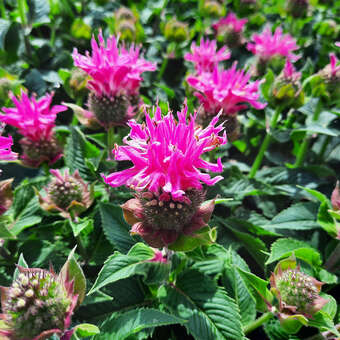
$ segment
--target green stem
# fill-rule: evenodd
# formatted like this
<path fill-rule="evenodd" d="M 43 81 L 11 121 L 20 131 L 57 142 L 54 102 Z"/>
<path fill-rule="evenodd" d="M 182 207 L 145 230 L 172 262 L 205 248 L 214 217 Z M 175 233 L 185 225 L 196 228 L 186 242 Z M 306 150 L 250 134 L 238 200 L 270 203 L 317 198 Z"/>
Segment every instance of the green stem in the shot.
<path fill-rule="evenodd" d="M 6 11 L 5 7 L 4 0 L 0 0 L 0 6 L 1 18 L 6 19 L 7 19 Z"/>
<path fill-rule="evenodd" d="M 300 147 L 297 153 L 296 160 L 293 166 L 293 168 L 298 168 L 302 166 L 306 157 L 309 147 L 311 136 L 310 136 L 307 131 L 304 136 L 304 138 Z M 316 107 L 313 117 L 313 122 L 317 121 L 320 115 L 322 107 L 322 103 L 319 99 L 319 101 Z"/>
<path fill-rule="evenodd" d="M 80 237 L 80 235 L 76 235 L 78 236 L 75 236 L 76 242 L 80 253 L 84 261 L 87 262 L 88 258 L 87 260 L 87 255 L 85 247 L 83 245 L 82 241 Z"/>
<path fill-rule="evenodd" d="M 162 77 L 165 71 L 168 64 L 168 58 L 164 58 L 159 72 L 158 75 L 157 79 L 160 80 Z"/>
<path fill-rule="evenodd" d="M 22 26 L 25 27 L 27 23 L 26 12 L 25 14 L 26 10 L 25 4 L 26 6 L 26 1 L 24 0 L 18 0 L 18 8 L 19 14 L 21 21 Z"/>
<path fill-rule="evenodd" d="M 114 127 L 110 127 L 107 132 L 107 146 L 108 158 L 111 159 L 112 159 L 112 152 L 114 145 L 115 136 L 114 131 Z"/>
<path fill-rule="evenodd" d="M 267 131 L 267 133 L 263 141 L 256 158 L 252 166 L 251 170 L 249 174 L 249 178 L 254 178 L 258 170 L 261 165 L 264 155 L 270 144 L 271 140 L 271 136 L 270 131 Z M 271 120 L 270 125 L 270 130 L 275 129 L 279 115 L 281 111 L 281 107 L 279 106 L 276 110 Z"/>
<path fill-rule="evenodd" d="M 273 317 L 275 315 L 271 312 L 266 312 L 268 313 L 265 313 L 260 317 L 251 323 L 247 325 L 244 329 L 244 332 L 246 335 L 250 333 L 262 325 Z"/>

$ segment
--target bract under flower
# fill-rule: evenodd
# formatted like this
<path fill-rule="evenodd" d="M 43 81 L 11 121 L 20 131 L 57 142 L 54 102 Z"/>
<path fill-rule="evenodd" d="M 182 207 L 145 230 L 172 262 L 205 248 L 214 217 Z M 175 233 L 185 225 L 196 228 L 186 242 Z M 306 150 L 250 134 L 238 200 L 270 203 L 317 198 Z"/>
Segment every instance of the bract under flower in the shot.
<path fill-rule="evenodd" d="M 198 98 L 203 106 L 205 111 L 208 115 L 215 115 L 222 109 L 224 115 L 234 114 L 248 106 L 244 103 L 248 103 L 257 109 L 262 109 L 267 105 L 258 101 L 260 95 L 259 90 L 260 81 L 249 82 L 251 76 L 243 70 L 236 70 L 237 62 L 235 62 L 231 68 L 227 70 L 220 70 L 216 67 L 212 73 L 205 73 L 198 76 L 194 76 L 192 75 L 187 78 L 188 84 L 197 90 L 195 94 Z"/>
<path fill-rule="evenodd" d="M 220 115 L 214 117 L 211 122 L 205 129 L 197 128 L 195 124 L 196 114 L 192 115 L 187 119 L 187 105 L 177 114 L 177 121 L 171 112 L 162 118 L 160 107 L 156 108 L 153 119 L 149 114 L 146 114 L 146 124 L 138 124 L 135 120 L 131 120 L 127 123 L 131 129 L 130 133 L 124 140 L 125 146 L 116 145 L 113 151 L 116 160 L 129 160 L 133 163 L 133 167 L 125 170 L 113 173 L 108 176 L 103 176 L 105 182 L 113 187 L 125 185 L 137 191 L 147 190 L 156 193 L 163 192 L 171 194 L 172 198 L 179 200 L 184 194 L 187 189 L 202 189 L 202 182 L 208 185 L 213 185 L 222 179 L 221 175 L 211 179 L 209 174 L 200 172 L 198 168 L 214 172 L 221 172 L 223 168 L 220 158 L 215 165 L 200 158 L 202 154 L 214 149 L 218 146 L 227 142 L 225 132 L 222 137 L 218 135 L 223 129 L 222 125 L 216 126 Z"/>
<path fill-rule="evenodd" d="M 299 48 L 296 43 L 296 41 L 291 35 L 282 33 L 282 27 L 277 27 L 273 35 L 269 26 L 266 26 L 262 33 L 258 34 L 257 33 L 253 34 L 252 38 L 253 42 L 248 43 L 247 47 L 252 53 L 257 55 L 261 60 L 269 60 L 276 56 L 283 57 L 291 61 L 295 61 L 300 58 L 292 52 Z"/>
<path fill-rule="evenodd" d="M 211 40 L 206 39 L 206 41 L 202 38 L 198 47 L 195 42 L 192 43 L 191 48 L 191 53 L 185 54 L 184 59 L 192 62 L 195 64 L 195 68 L 198 73 L 205 72 L 211 72 L 217 66 L 220 61 L 226 60 L 230 58 L 231 54 L 228 49 L 224 46 L 219 50 L 217 52 L 217 45 L 216 40 L 209 41 Z"/>
<path fill-rule="evenodd" d="M 87 51 L 85 56 L 80 54 L 75 47 L 72 55 L 74 60 L 74 64 L 90 75 L 92 79 L 88 81 L 87 87 L 99 97 L 103 95 L 110 97 L 114 96 L 127 95 L 131 96 L 138 94 L 140 84 L 143 79 L 140 75 L 146 71 L 154 71 L 156 68 L 155 64 L 140 57 L 140 48 L 133 45 L 128 49 L 123 46 L 118 49 L 118 41 L 114 36 L 110 36 L 105 44 L 101 31 L 98 36 L 99 44 L 93 36 L 91 41 L 92 51 L 92 55 Z"/>

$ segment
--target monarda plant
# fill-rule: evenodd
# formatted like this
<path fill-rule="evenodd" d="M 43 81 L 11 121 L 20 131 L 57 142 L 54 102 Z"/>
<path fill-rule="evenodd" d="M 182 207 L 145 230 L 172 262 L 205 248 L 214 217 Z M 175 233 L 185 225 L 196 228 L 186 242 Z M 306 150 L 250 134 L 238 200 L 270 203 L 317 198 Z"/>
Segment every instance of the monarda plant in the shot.
<path fill-rule="evenodd" d="M 192 235 L 207 224 L 213 210 L 214 202 L 203 204 L 205 196 L 205 190 L 202 184 L 213 185 L 222 179 L 221 175 L 211 179 L 209 174 L 199 171 L 199 168 L 214 172 L 221 172 L 223 168 L 219 158 L 216 165 L 201 159 L 202 154 L 210 151 L 227 142 L 225 133 L 221 135 L 223 129 L 222 125 L 216 125 L 220 116 L 216 115 L 205 129 L 197 128 L 195 124 L 196 114 L 192 115 L 187 119 L 187 106 L 183 110 L 177 113 L 177 121 L 171 111 L 162 118 L 161 109 L 157 107 L 152 118 L 146 113 L 146 124 L 139 124 L 133 120 L 129 121 L 130 133 L 124 140 L 126 145 L 122 146 L 115 145 L 113 153 L 117 161 L 128 160 L 133 162 L 133 167 L 128 169 L 103 176 L 106 183 L 113 187 L 124 185 L 135 191 L 135 197 L 122 205 L 126 221 L 132 225 L 131 233 L 138 234 L 150 245 L 158 248 L 172 244 L 182 235 Z"/>

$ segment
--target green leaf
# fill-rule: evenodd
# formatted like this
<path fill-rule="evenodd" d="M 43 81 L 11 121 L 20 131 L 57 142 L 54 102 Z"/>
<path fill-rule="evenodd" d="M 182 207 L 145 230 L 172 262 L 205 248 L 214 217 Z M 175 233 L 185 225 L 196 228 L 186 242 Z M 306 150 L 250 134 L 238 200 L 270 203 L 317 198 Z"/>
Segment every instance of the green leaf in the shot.
<path fill-rule="evenodd" d="M 11 22 L 7 20 L 0 18 L 0 50 L 3 50 L 5 46 L 4 47 L 5 42 L 5 38 L 8 31 L 11 25 Z"/>
<path fill-rule="evenodd" d="M 276 241 L 272 244 L 270 256 L 266 262 L 266 265 L 290 256 L 294 253 L 295 257 L 303 260 L 313 266 L 319 267 L 322 263 L 322 261 L 319 252 L 304 242 L 293 239 L 288 238 L 284 238 Z"/>
<path fill-rule="evenodd" d="M 112 339 L 123 340 L 132 335 L 137 333 L 146 328 L 185 323 L 185 320 L 181 319 L 170 314 L 159 311 L 158 309 L 138 309 L 129 311 L 118 316 L 114 315 L 108 318 L 100 327 L 101 333 L 95 336 L 93 340 L 107 340 Z"/>
<path fill-rule="evenodd" d="M 19 257 L 17 265 L 22 267 L 24 268 L 28 268 L 28 266 L 26 262 L 22 253 L 21 253 Z M 19 274 L 20 273 L 18 268 L 16 268 L 13 275 L 13 281 L 17 279 Z"/>
<path fill-rule="evenodd" d="M 328 314 L 322 310 L 312 316 L 314 318 L 309 320 L 308 325 L 314 327 L 319 328 L 320 332 L 329 331 L 333 334 L 338 337 L 340 337 L 340 334 L 337 329 L 336 329 L 333 321 Z"/>
<path fill-rule="evenodd" d="M 7 228 L 7 224 L 10 223 L 6 221 L 8 220 L 3 216 L 0 216 L 0 238 L 3 239 L 15 239 L 15 235 Z"/>
<path fill-rule="evenodd" d="M 290 334 L 295 334 L 300 330 L 303 325 L 306 326 L 308 325 L 308 319 L 304 316 L 300 314 L 293 314 L 295 315 L 284 316 L 286 317 L 281 320 L 281 325 L 284 330 L 285 331 Z"/>
<path fill-rule="evenodd" d="M 332 216 L 329 211 L 329 206 L 328 202 L 324 201 L 326 202 L 321 203 L 317 216 L 317 221 L 322 228 L 329 234 L 333 237 L 337 237 L 337 229 L 336 224 Z"/>
<path fill-rule="evenodd" d="M 195 232 L 194 236 L 182 235 L 173 243 L 169 245 L 169 249 L 176 251 L 180 251 L 187 252 L 191 251 L 200 246 L 205 245 L 213 244 L 216 240 L 216 228 L 211 228 L 207 226 Z"/>
<path fill-rule="evenodd" d="M 100 333 L 100 331 L 98 327 L 94 325 L 86 323 L 75 326 L 75 329 L 77 336 L 82 337 L 87 337 L 95 335 Z"/>
<path fill-rule="evenodd" d="M 333 320 L 337 313 L 337 302 L 334 298 L 334 297 L 328 294 L 321 292 L 320 295 L 323 299 L 330 300 L 323 306 L 322 311 L 327 314 Z"/>
<path fill-rule="evenodd" d="M 268 311 L 268 307 L 267 303 L 271 303 L 273 299 L 273 295 L 267 288 L 268 282 L 260 278 L 253 274 L 238 267 L 237 269 L 247 286 L 252 295 L 256 301 L 256 307 L 259 311 L 266 312 Z"/>
<path fill-rule="evenodd" d="M 59 276 L 63 281 L 67 280 L 74 281 L 74 291 L 73 289 L 74 294 L 78 294 L 78 299 L 77 304 L 80 305 L 84 299 L 86 291 L 86 279 L 82 269 L 75 258 L 74 254 L 76 248 L 75 246 L 70 253 L 67 260 L 60 271 Z"/>
<path fill-rule="evenodd" d="M 162 304 L 176 315 L 188 321 L 185 326 L 190 334 L 197 340 L 222 340 L 227 339 L 234 340 L 240 340 L 245 339 L 241 323 L 241 317 L 237 306 L 232 298 L 228 296 L 225 290 L 217 285 L 215 281 L 196 270 L 188 269 L 180 274 L 177 278 L 176 285 L 166 286 L 161 286 L 158 291 L 158 295 Z"/>
<path fill-rule="evenodd" d="M 78 221 L 76 222 L 69 220 L 74 236 L 77 237 L 84 229 L 89 228 L 93 229 L 93 220 L 88 218 L 83 218 L 85 219 L 78 219 Z"/>
<path fill-rule="evenodd" d="M 315 217 L 317 214 L 318 204 L 311 202 L 304 202 L 295 204 L 288 208 L 282 211 L 272 219 L 272 220 L 269 224 L 264 227 L 269 226 L 273 228 L 282 229 L 303 230 L 307 230 L 319 228 L 319 224 L 315 221 Z"/>
<path fill-rule="evenodd" d="M 294 134 L 296 132 L 302 132 L 302 131 L 311 133 L 311 134 L 315 133 L 322 134 L 335 137 L 338 136 L 338 131 L 334 129 L 329 128 L 319 125 L 315 124 L 311 124 L 306 127 L 297 129 L 294 130 Z"/>
<path fill-rule="evenodd" d="M 49 15 L 50 8 L 49 3 L 49 1 L 41 0 L 26 0 L 29 8 L 28 17 L 29 23 L 33 25 L 33 26 L 37 26 L 44 23 L 48 23 L 50 22 Z"/>
<path fill-rule="evenodd" d="M 306 191 L 311 195 L 318 199 L 321 203 L 327 202 L 329 204 L 329 208 L 332 208 L 331 203 L 327 196 L 326 196 L 320 192 L 316 190 L 315 190 L 305 187 L 298 185 L 297 186 L 297 187 Z"/>
<path fill-rule="evenodd" d="M 336 284 L 338 282 L 337 275 L 331 273 L 326 270 L 321 268 L 318 274 L 319 276 L 320 281 L 325 283 L 332 284 Z"/>
<path fill-rule="evenodd" d="M 234 251 L 230 249 L 229 253 L 230 259 L 230 266 L 228 266 L 224 269 L 222 277 L 222 281 L 227 291 L 229 296 L 233 297 L 235 301 L 239 308 L 242 322 L 243 327 L 256 319 L 256 304 L 255 300 L 250 293 L 245 282 L 237 270 L 237 267 L 241 268 L 245 271 L 250 271 L 248 266 L 244 260 Z"/>
<path fill-rule="evenodd" d="M 122 210 L 120 206 L 107 203 L 99 203 L 99 208 L 101 219 L 101 224 L 105 235 L 109 242 L 118 250 L 123 253 L 127 253 L 131 247 L 136 243 L 129 233 L 130 227 L 124 220 Z"/>
<path fill-rule="evenodd" d="M 154 250 L 142 243 L 137 243 L 130 251 L 127 255 L 116 252 L 107 259 L 99 273 L 96 281 L 88 294 L 92 294 L 103 287 L 114 282 L 134 276 L 139 275 L 143 277 L 145 282 L 149 284 L 155 284 L 167 279 L 169 275 L 170 267 L 170 263 L 150 262 L 150 261 L 154 256 Z"/>

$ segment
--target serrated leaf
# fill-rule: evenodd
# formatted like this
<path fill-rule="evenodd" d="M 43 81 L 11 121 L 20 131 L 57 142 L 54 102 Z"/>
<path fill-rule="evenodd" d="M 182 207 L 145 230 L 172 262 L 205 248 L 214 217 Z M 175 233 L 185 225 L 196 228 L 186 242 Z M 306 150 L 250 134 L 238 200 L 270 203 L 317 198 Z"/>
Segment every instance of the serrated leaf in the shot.
<path fill-rule="evenodd" d="M 324 201 L 326 202 L 321 203 L 317 215 L 317 221 L 322 228 L 329 234 L 333 237 L 336 237 L 338 232 L 337 231 L 336 223 L 335 222 L 332 215 L 330 214 L 329 210 L 329 206 L 328 202 Z"/>
<path fill-rule="evenodd" d="M 314 318 L 309 320 L 308 325 L 314 327 L 318 328 L 321 332 L 328 331 L 329 331 L 333 334 L 338 337 L 340 337 L 340 334 L 336 328 L 333 321 L 328 314 L 322 311 L 322 310 L 312 316 Z"/>
<path fill-rule="evenodd" d="M 185 323 L 185 320 L 179 318 L 170 314 L 159 311 L 158 309 L 138 309 L 129 311 L 118 316 L 114 315 L 106 320 L 100 327 L 101 333 L 95 336 L 93 340 L 112 340 L 116 339 L 123 340 L 132 335 L 146 328 Z"/>
<path fill-rule="evenodd" d="M 320 192 L 316 190 L 315 190 L 305 187 L 298 185 L 297 186 L 297 187 L 306 191 L 311 195 L 321 202 L 321 203 L 326 202 L 329 204 L 329 208 L 331 208 L 331 203 L 327 196 L 326 196 Z"/>
<path fill-rule="evenodd" d="M 146 283 L 153 284 L 158 283 L 166 279 L 169 275 L 170 267 L 170 263 L 150 262 L 150 261 L 154 256 L 154 251 L 149 247 L 142 243 L 137 243 L 130 251 L 127 255 L 116 252 L 107 259 L 99 274 L 95 283 L 88 294 L 92 294 L 103 287 L 114 282 L 134 276 L 138 275 L 143 276 Z"/>
<path fill-rule="evenodd" d="M 131 247 L 136 243 L 129 233 L 130 227 L 124 220 L 122 210 L 120 206 L 107 203 L 100 203 L 99 208 L 101 219 L 101 225 L 103 229 L 105 235 L 109 242 L 114 245 L 116 249 L 123 253 L 127 253 Z"/>
<path fill-rule="evenodd" d="M 304 242 L 293 239 L 285 238 L 276 241 L 272 244 L 270 256 L 266 262 L 266 265 L 287 257 L 291 256 L 294 251 L 295 257 L 303 260 L 313 266 L 319 267 L 322 263 L 322 261 L 319 252 Z"/>
<path fill-rule="evenodd" d="M 253 274 L 238 267 L 237 269 L 243 279 L 247 285 L 249 290 L 256 301 L 256 305 L 257 309 L 263 312 L 268 312 L 268 304 L 266 303 L 271 303 L 273 299 L 273 296 L 266 286 L 268 286 L 268 282 L 260 278 Z"/>
<path fill-rule="evenodd" d="M 240 340 L 245 339 L 241 324 L 241 319 L 238 308 L 233 299 L 229 297 L 224 289 L 216 285 L 215 281 L 196 270 L 189 269 L 181 273 L 177 278 L 176 285 L 159 287 L 158 295 L 162 303 L 176 315 L 189 321 L 184 325 L 190 334 L 196 339 L 215 340 L 234 339 Z"/>
<path fill-rule="evenodd" d="M 319 228 L 319 224 L 316 222 L 315 217 L 317 214 L 318 204 L 311 202 L 304 202 L 295 204 L 288 208 L 282 211 L 272 219 L 272 221 L 267 225 L 273 228 L 282 229 L 303 230 L 307 230 Z"/>

